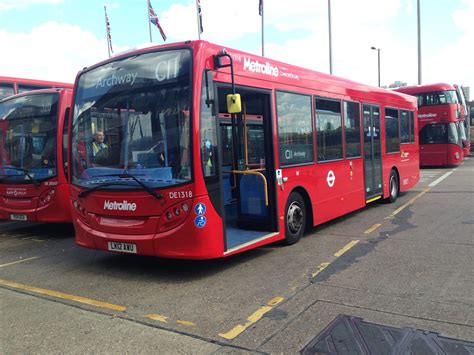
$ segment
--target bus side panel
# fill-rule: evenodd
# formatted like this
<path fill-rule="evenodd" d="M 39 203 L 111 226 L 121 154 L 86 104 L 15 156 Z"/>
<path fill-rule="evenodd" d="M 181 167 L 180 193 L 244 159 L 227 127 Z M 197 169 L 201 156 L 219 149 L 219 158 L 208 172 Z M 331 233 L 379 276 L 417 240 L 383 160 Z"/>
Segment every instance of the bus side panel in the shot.
<path fill-rule="evenodd" d="M 312 197 L 314 220 L 314 224 L 317 225 L 358 209 L 365 207 L 363 159 L 360 158 L 351 160 L 343 160 L 335 162 L 320 164 L 316 166 L 315 172 L 316 191 Z"/>
<path fill-rule="evenodd" d="M 420 178 L 420 171 L 419 166 L 420 162 L 419 157 L 419 150 L 417 144 L 402 144 L 401 147 L 401 152 L 400 163 L 396 166 L 400 175 L 400 182 L 399 180 L 400 191 L 403 192 L 408 190 L 415 186 L 418 182 Z M 387 197 L 388 195 L 388 182 L 387 184 Z"/>

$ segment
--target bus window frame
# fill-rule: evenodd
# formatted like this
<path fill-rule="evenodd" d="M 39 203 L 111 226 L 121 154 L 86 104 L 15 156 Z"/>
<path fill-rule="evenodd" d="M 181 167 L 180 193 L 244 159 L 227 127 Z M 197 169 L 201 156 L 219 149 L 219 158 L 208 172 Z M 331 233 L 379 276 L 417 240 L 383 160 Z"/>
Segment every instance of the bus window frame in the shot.
<path fill-rule="evenodd" d="M 278 146 L 274 153 L 278 156 L 278 165 L 279 169 L 295 167 L 315 165 L 316 161 L 316 155 L 317 151 L 316 142 L 316 131 L 314 109 L 314 95 L 310 94 L 303 93 L 298 91 L 294 91 L 275 88 L 273 91 L 273 95 L 274 105 L 276 117 L 276 125 L 275 132 Z M 310 97 L 311 103 L 311 121 L 312 137 L 313 153 L 313 157 L 311 162 L 307 162 L 294 164 L 282 165 L 280 159 L 279 150 L 280 146 L 279 137 L 279 132 L 277 98 L 277 92 L 287 93 L 292 94 L 306 96 Z"/>
<path fill-rule="evenodd" d="M 318 95 L 314 95 L 313 100 L 314 110 L 313 108 L 314 114 L 314 121 L 316 136 L 315 134 L 316 146 L 316 154 L 318 150 L 317 141 L 317 133 L 318 133 L 316 121 L 317 119 L 317 112 L 316 99 L 323 99 L 325 100 L 339 102 L 340 112 L 341 134 L 341 139 L 342 157 L 340 158 L 319 161 L 316 155 L 315 159 L 317 164 L 322 164 L 332 162 L 341 161 L 345 160 L 344 134 L 344 130 L 343 111 L 342 106 L 343 99 L 339 98 L 335 98 Z M 332 113 L 329 115 L 337 115 Z"/>
<path fill-rule="evenodd" d="M 400 154 L 401 150 L 400 145 L 401 147 L 400 132 L 400 108 L 391 106 L 383 106 L 383 112 L 384 134 L 384 142 L 385 154 L 388 155 Z M 398 131 L 398 150 L 388 152 L 387 149 L 387 127 L 385 123 L 386 117 L 386 112 L 385 114 L 386 109 L 395 110 L 397 111 Z M 393 116 L 388 116 L 391 117 Z M 381 144 L 382 146 L 382 141 Z"/>

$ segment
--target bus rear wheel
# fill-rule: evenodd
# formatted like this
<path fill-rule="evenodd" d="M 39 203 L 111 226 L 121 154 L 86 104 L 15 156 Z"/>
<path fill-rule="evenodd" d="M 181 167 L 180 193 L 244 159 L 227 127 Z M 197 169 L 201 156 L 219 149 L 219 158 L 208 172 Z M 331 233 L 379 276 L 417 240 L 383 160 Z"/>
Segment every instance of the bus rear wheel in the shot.
<path fill-rule="evenodd" d="M 297 243 L 301 238 L 304 232 L 306 223 L 306 212 L 305 203 L 303 199 L 300 194 L 296 192 L 292 192 L 288 198 L 286 205 L 285 212 L 285 240 L 286 244 L 291 245 Z"/>
<path fill-rule="evenodd" d="M 392 170 L 390 175 L 389 182 L 389 196 L 386 201 L 390 203 L 392 203 L 396 201 L 398 197 L 399 193 L 399 181 L 397 173 L 393 170 Z"/>

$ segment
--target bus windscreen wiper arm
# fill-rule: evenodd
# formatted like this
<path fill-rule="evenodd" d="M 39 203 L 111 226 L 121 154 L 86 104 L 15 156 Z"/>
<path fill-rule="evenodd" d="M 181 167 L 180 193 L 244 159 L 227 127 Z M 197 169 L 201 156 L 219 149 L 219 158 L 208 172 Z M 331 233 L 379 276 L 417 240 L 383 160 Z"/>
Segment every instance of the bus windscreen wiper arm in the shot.
<path fill-rule="evenodd" d="M 141 181 L 135 176 L 131 174 L 124 172 L 126 173 L 115 174 L 111 174 L 97 175 L 94 177 L 118 177 L 122 179 L 131 179 L 133 180 L 142 187 L 147 192 L 158 200 L 162 199 L 163 195 L 155 191 L 143 182 Z M 82 191 L 84 192 L 88 191 L 86 190 L 87 191 Z"/>
<path fill-rule="evenodd" d="M 125 186 L 130 186 L 130 185 L 115 181 L 115 182 L 108 181 L 110 182 L 105 182 L 97 185 L 91 188 L 81 191 L 78 195 L 79 198 L 85 197 L 87 195 L 106 186 L 114 185 Z"/>
<path fill-rule="evenodd" d="M 29 172 L 27 169 L 15 167 L 7 167 L 4 169 L 14 169 L 12 170 L 20 171 L 32 181 L 35 186 L 40 186 L 41 184 L 33 178 L 33 177 Z M 13 177 L 18 175 L 2 175 L 1 178 L 3 179 Z"/>

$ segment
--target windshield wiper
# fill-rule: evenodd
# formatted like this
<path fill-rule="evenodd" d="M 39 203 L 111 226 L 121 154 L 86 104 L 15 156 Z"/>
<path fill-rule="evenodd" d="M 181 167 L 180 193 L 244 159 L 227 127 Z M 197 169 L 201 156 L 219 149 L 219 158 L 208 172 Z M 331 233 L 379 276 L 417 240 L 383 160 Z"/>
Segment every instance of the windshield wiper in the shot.
<path fill-rule="evenodd" d="M 147 192 L 158 200 L 162 199 L 163 195 L 155 191 L 143 182 L 141 181 L 134 175 L 124 172 L 125 173 L 116 174 L 112 174 L 96 175 L 93 177 L 118 177 L 122 179 L 132 179 L 138 184 Z M 83 191 L 79 194 L 79 198 L 80 197 L 84 196 L 84 193 L 88 193 L 99 187 L 116 184 L 114 185 L 121 185 L 120 183 L 116 182 L 105 182 L 102 184 L 100 184 L 88 190 Z"/>
<path fill-rule="evenodd" d="M 101 189 L 102 187 L 114 185 L 123 186 L 132 186 L 128 184 L 124 184 L 116 181 L 114 182 L 108 181 L 110 182 L 105 182 L 97 185 L 91 188 L 81 191 L 78 195 L 79 198 L 85 197 L 87 195 L 93 192 L 94 191 Z"/>
<path fill-rule="evenodd" d="M 27 169 L 15 167 L 6 167 L 3 169 L 10 169 L 18 171 L 23 172 L 24 176 L 28 177 L 33 183 L 36 186 L 40 186 L 41 184 L 36 180 L 33 177 L 29 172 Z M 18 175 L 2 175 L 0 177 L 2 180 L 13 177 L 15 177 Z"/>

